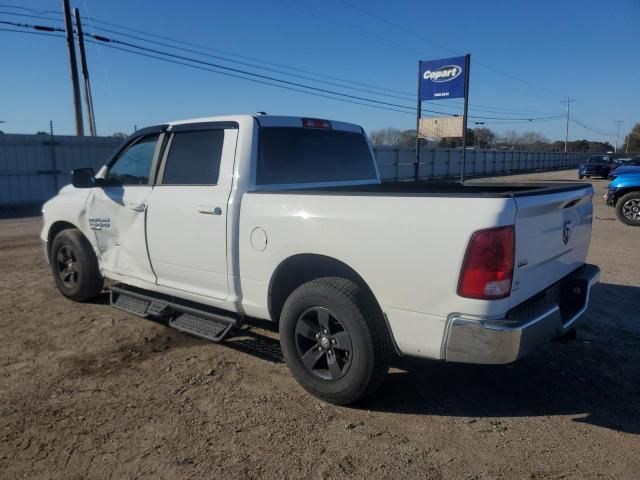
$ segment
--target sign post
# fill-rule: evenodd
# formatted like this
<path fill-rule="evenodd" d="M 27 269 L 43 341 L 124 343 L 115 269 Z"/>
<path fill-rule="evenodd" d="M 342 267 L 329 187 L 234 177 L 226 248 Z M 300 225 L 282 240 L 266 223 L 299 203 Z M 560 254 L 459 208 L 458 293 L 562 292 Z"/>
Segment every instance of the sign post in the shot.
<path fill-rule="evenodd" d="M 465 54 L 465 71 L 464 94 L 464 110 L 463 117 L 462 140 L 462 159 L 460 177 L 460 182 L 463 183 L 465 179 L 466 149 L 466 140 L 467 136 L 466 133 L 467 129 L 468 111 L 468 103 L 469 83 L 470 61 L 470 54 Z"/>
<path fill-rule="evenodd" d="M 452 117 L 445 117 L 433 119 L 433 126 L 425 122 L 425 131 L 435 132 L 440 131 L 447 131 L 447 136 L 454 137 L 462 137 L 463 150 L 460 180 L 464 182 L 464 176 L 466 156 L 466 135 L 468 112 L 469 73 L 470 65 L 470 55 L 468 54 L 463 57 L 448 58 L 428 61 L 419 61 L 419 70 L 416 131 L 417 135 L 416 142 L 416 158 L 414 175 L 416 182 L 419 178 L 420 156 L 420 138 L 425 136 L 421 128 L 422 106 L 422 101 L 458 98 L 464 98 L 464 111 L 460 131 L 453 131 L 458 123 L 449 121 Z M 438 126 L 434 126 L 440 122 Z"/>
<path fill-rule="evenodd" d="M 421 65 L 422 61 L 418 61 L 418 88 L 417 107 L 416 130 L 416 156 L 414 170 L 414 180 L 419 181 L 420 155 L 420 121 L 422 114 L 422 106 L 421 87 L 422 83 L 421 79 L 422 73 Z"/>

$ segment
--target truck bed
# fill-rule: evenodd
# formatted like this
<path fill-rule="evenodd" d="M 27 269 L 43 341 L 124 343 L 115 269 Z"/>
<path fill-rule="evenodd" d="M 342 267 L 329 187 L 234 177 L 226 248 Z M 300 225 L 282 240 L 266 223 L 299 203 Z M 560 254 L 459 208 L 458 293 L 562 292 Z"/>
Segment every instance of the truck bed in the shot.
<path fill-rule="evenodd" d="M 552 184 L 530 183 L 484 183 L 462 184 L 458 182 L 446 181 L 398 181 L 376 184 L 320 187 L 293 189 L 289 188 L 256 190 L 255 193 L 319 194 L 325 195 L 402 196 L 447 197 L 466 197 L 507 198 L 566 192 L 584 189 L 591 185 L 587 183 L 560 183 Z"/>

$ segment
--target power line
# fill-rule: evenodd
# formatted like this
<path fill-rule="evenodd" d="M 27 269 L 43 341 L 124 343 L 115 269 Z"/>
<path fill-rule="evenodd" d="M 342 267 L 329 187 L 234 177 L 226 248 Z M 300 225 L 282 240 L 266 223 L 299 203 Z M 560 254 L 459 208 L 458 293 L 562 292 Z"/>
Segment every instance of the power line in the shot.
<path fill-rule="evenodd" d="M 91 26 L 97 29 L 169 48 L 205 56 L 216 59 L 286 75 L 348 89 L 360 91 L 380 96 L 412 101 L 416 99 L 415 95 L 385 88 L 339 78 L 313 72 L 307 73 L 334 79 L 340 82 L 368 86 L 376 89 L 402 93 L 403 96 L 377 92 L 373 90 L 347 86 L 339 83 L 325 81 L 303 75 L 288 72 L 284 72 L 280 70 L 226 58 L 218 55 L 214 55 L 161 42 L 149 40 L 140 36 L 128 34 L 101 27 Z M 221 52 L 227 55 L 233 55 L 242 58 L 252 58 L 202 46 L 130 28 L 88 17 L 81 17 L 90 21 L 114 26 L 116 28 L 137 32 L 143 35 L 166 39 L 172 42 L 195 46 L 197 48 Z M 546 115 L 540 112 L 523 112 L 494 106 L 490 107 L 476 104 L 472 104 L 470 110 L 482 113 L 502 113 L 506 115 L 526 115 L 531 116 Z M 40 15 L 23 14 L 12 12 L 0 12 L 2 14 L 17 15 L 32 18 L 61 21 Z M 300 69 L 257 59 L 252 59 L 255 61 L 279 66 L 288 70 L 305 71 Z M 42 12 L 37 10 L 23 7 L 16 7 L 0 4 L 1 6 L 35 12 Z M 440 104 L 444 108 L 457 108 L 453 105 Z M 58 12 L 48 11 L 54 14 Z"/>
<path fill-rule="evenodd" d="M 355 81 L 345 79 L 281 64 L 267 61 L 218 49 L 187 42 L 169 37 L 155 34 L 105 21 L 89 17 L 82 16 L 82 18 L 93 22 L 110 26 L 120 29 L 134 32 L 151 37 L 157 38 L 188 46 L 220 53 L 226 55 L 245 59 L 290 70 L 331 79 L 344 83 L 363 86 L 379 90 L 400 94 L 404 96 L 410 96 L 409 100 L 415 99 L 415 94 L 405 92 Z M 92 28 L 148 42 L 162 45 L 167 47 L 213 57 L 236 63 L 242 63 L 231 59 L 212 55 L 158 42 L 101 27 L 94 27 Z M 9 12 L 0 12 L 4 14 L 17 15 L 32 18 L 45 19 L 59 21 L 60 20 L 38 15 L 32 15 Z M 37 12 L 37 10 L 14 6 L 0 4 L 0 7 L 20 9 L 28 11 Z M 265 67 L 243 63 L 257 68 L 269 69 Z M 306 77 L 300 77 L 319 82 L 319 80 Z M 352 88 L 342 85 L 338 85 L 344 88 Z M 376 92 L 371 92 L 380 95 L 384 95 Z M 289 73 L 285 73 L 288 75 L 296 75 Z M 408 99 L 399 96 L 397 98 Z"/>
<path fill-rule="evenodd" d="M 296 87 L 303 88 L 327 94 L 335 95 L 357 100 L 364 101 L 386 106 L 411 110 L 415 110 L 415 108 L 410 106 L 378 100 L 312 86 L 279 78 L 239 69 L 194 58 L 184 56 L 124 41 L 100 35 L 87 33 L 86 36 L 98 41 L 106 43 L 114 43 L 128 47 L 181 60 L 185 60 L 191 62 L 239 74 L 252 76 L 266 80 Z M 37 29 L 46 28 L 52 31 L 65 31 L 54 27 L 45 27 L 37 25 L 33 25 L 16 22 L 0 21 L 0 24 L 6 24 L 23 28 L 33 28 Z M 436 112 L 445 114 L 445 112 Z"/>
<path fill-rule="evenodd" d="M 415 94 L 398 90 L 388 88 L 374 85 L 367 83 L 346 79 L 287 65 L 257 58 L 197 44 L 180 40 L 165 36 L 159 35 L 101 20 L 93 18 L 93 22 L 111 26 L 115 28 L 136 32 L 140 34 L 165 40 L 174 42 L 180 44 L 215 52 L 234 57 L 241 58 L 278 67 L 334 80 L 345 83 L 367 87 L 383 91 L 395 93 L 407 96 L 413 96 L 415 99 Z M 94 27 L 98 30 L 108 31 L 102 27 Z M 110 32 L 122 34 L 121 32 Z"/>
<path fill-rule="evenodd" d="M 414 115 L 414 113 L 389 107 L 385 107 L 331 96 L 312 92 L 292 87 L 285 86 L 230 73 L 192 64 L 185 62 L 170 59 L 159 56 L 128 49 L 109 44 L 105 44 L 94 40 L 86 40 L 86 42 L 129 53 L 170 63 L 184 66 L 204 71 L 211 72 L 230 77 L 283 89 L 302 93 L 328 99 L 375 108 L 407 114 Z"/>
<path fill-rule="evenodd" d="M 384 97 L 394 98 L 402 100 L 412 101 L 414 99 L 407 95 L 400 95 L 388 93 L 382 93 L 371 89 L 345 85 L 346 81 L 340 80 L 342 83 L 314 78 L 309 76 L 296 73 L 287 72 L 280 69 L 258 65 L 254 63 L 226 58 L 222 56 L 198 51 L 191 48 L 187 48 L 173 45 L 163 42 L 149 40 L 139 36 L 124 33 L 100 27 L 93 27 L 103 31 L 120 35 L 126 37 L 185 52 L 199 55 L 240 65 L 246 66 L 293 77 L 299 78 L 310 81 L 367 93 Z"/>
<path fill-rule="evenodd" d="M 498 114 L 517 116 L 527 116 L 531 117 L 544 116 L 565 116 L 559 113 L 527 112 L 522 111 L 508 110 L 485 108 L 469 107 L 469 110 L 481 113 Z M 448 108 L 461 110 L 463 108 L 463 104 L 459 103 L 451 104 L 446 104 L 442 103 L 441 104 L 442 100 L 437 100 L 439 108 Z M 503 117 L 506 118 L 511 118 L 509 117 Z"/>
<path fill-rule="evenodd" d="M 347 0 L 342 0 L 343 3 L 360 12 L 366 15 L 407 34 L 411 35 L 439 48 L 455 55 L 460 55 L 456 51 L 412 30 L 397 24 L 387 19 L 369 11 L 359 6 L 354 4 Z M 540 86 L 528 81 L 512 75 L 485 63 L 476 60 L 475 63 L 483 67 L 494 71 L 502 75 L 530 86 L 547 92 L 556 95 L 558 92 Z"/>
<path fill-rule="evenodd" d="M 357 100 L 364 101 L 397 108 L 401 108 L 415 111 L 415 107 L 382 101 L 380 100 L 362 97 L 307 85 L 278 78 L 247 71 L 184 56 L 162 51 L 128 42 L 97 35 L 87 34 L 96 40 L 107 43 L 115 43 L 132 48 L 141 50 L 152 53 L 212 67 L 244 75 L 248 75 L 267 80 L 332 95 L 335 95 Z M 543 120 L 563 117 L 561 115 L 543 117 L 514 119 L 507 117 L 496 117 L 470 116 L 470 118 L 475 118 L 493 120 L 525 120 L 530 121 L 539 120 Z M 442 111 L 423 109 L 425 112 L 447 115 L 451 115 L 451 113 Z"/>
<path fill-rule="evenodd" d="M 36 35 L 54 37 L 60 38 L 64 38 L 64 35 L 60 35 L 55 33 L 50 33 L 38 31 L 28 31 L 24 30 L 12 29 L 1 27 L 0 26 L 0 31 L 18 33 Z"/>
<path fill-rule="evenodd" d="M 365 9 L 346 0 L 342 0 L 342 2 L 358 12 L 375 19 L 395 29 L 420 39 L 429 44 L 448 52 L 449 53 L 455 55 L 460 55 L 460 53 L 446 46 L 402 26 L 398 25 L 383 17 L 381 17 Z"/>
<path fill-rule="evenodd" d="M 477 125 L 482 125 L 486 124 L 493 125 L 511 125 L 528 124 L 536 122 L 546 122 L 558 120 L 565 116 L 555 117 L 546 119 L 530 120 L 532 121 L 526 120 L 517 120 L 513 121 L 503 120 L 489 121 L 473 122 Z"/>
<path fill-rule="evenodd" d="M 65 29 L 55 27 L 40 25 L 25 24 L 23 23 L 0 20 L 0 24 L 12 26 L 22 28 L 29 28 L 42 31 L 53 32 L 65 32 Z"/>
<path fill-rule="evenodd" d="M 278 88 L 302 93 L 332 100 L 354 104 L 412 115 L 414 113 L 387 107 L 383 107 L 326 95 L 310 92 L 303 90 L 276 84 L 232 74 L 200 66 L 174 60 L 155 55 L 148 54 L 108 44 L 104 44 L 95 40 L 86 40 L 86 43 L 90 43 L 125 52 L 144 57 L 155 59 L 166 62 L 205 71 L 216 73 L 222 75 L 245 80 Z M 24 34 L 33 34 L 60 38 L 64 38 L 64 35 L 49 33 L 27 31 L 23 30 L 0 28 L 1 31 Z"/>
<path fill-rule="evenodd" d="M 290 89 L 304 93 L 319 93 L 326 98 L 336 99 L 336 97 L 344 97 L 362 105 L 371 106 L 369 102 L 386 107 L 390 110 L 413 114 L 416 108 L 397 104 L 320 88 L 265 75 L 259 74 L 184 56 L 162 51 L 99 35 L 91 34 L 85 34 L 95 40 L 86 42 L 99 44 L 104 46 L 113 47 L 112 42 L 130 49 L 118 48 L 131 54 L 135 51 L 129 49 L 141 50 L 147 53 L 149 57 L 167 61 L 166 56 L 180 61 L 171 62 L 187 66 L 193 66 L 191 63 L 212 67 L 207 70 L 217 73 L 222 74 L 221 70 L 233 73 L 235 78 L 256 81 L 248 77 L 258 77 L 265 85 L 275 86 L 273 81 L 291 87 L 297 87 Z M 555 116 L 532 118 L 521 118 L 470 116 L 472 118 L 491 120 L 525 120 L 529 122 L 558 118 L 561 116 Z M 23 28 L 35 28 L 40 26 L 10 22 L 2 22 Z M 425 109 L 426 112 L 447 115 L 452 113 Z M 53 27 L 46 27 L 55 30 L 63 30 Z M 302 90 L 307 89 L 313 91 Z"/>
<path fill-rule="evenodd" d="M 0 7 L 7 8 L 16 9 L 20 10 L 27 11 L 38 14 L 52 14 L 61 15 L 61 12 L 56 10 L 43 10 L 20 6 L 8 4 L 0 4 Z"/>
<path fill-rule="evenodd" d="M 578 120 L 574 117 L 573 116 L 570 120 L 570 121 L 590 132 L 598 134 L 598 135 L 612 137 L 616 136 L 616 134 L 614 133 L 606 133 L 593 128 Z"/>

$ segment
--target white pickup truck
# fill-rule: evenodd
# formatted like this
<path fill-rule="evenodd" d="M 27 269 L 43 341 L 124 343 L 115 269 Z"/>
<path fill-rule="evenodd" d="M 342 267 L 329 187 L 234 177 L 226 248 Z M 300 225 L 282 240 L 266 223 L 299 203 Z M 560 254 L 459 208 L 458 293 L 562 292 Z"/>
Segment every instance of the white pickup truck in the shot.
<path fill-rule="evenodd" d="M 588 184 L 526 185 L 504 184 L 461 184 L 453 182 L 381 182 L 372 151 L 362 127 L 347 123 L 307 118 L 260 115 L 236 115 L 173 122 L 137 131 L 96 175 L 91 168 L 73 171 L 73 182 L 43 206 L 44 224 L 41 237 L 58 289 L 71 300 L 87 301 L 101 292 L 107 279 L 113 305 L 135 314 L 162 319 L 175 328 L 219 342 L 248 317 L 278 322 L 283 355 L 294 376 L 305 389 L 324 400 L 340 404 L 355 402 L 372 393 L 381 383 L 395 354 L 458 362 L 497 364 L 513 362 L 535 346 L 572 331 L 587 309 L 590 289 L 599 279 L 599 268 L 585 263 L 591 234 L 593 188 Z"/>

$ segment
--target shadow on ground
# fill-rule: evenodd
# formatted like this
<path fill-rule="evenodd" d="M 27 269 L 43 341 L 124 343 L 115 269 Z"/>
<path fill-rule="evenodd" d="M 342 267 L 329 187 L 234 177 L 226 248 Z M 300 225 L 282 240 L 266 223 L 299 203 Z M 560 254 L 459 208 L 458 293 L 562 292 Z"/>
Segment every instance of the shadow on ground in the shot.
<path fill-rule="evenodd" d="M 530 416 L 575 415 L 575 421 L 599 426 L 622 432 L 640 434 L 640 288 L 620 285 L 602 284 L 594 290 L 589 313 L 578 332 L 577 340 L 567 343 L 553 342 L 514 364 L 503 366 L 466 365 L 406 358 L 399 359 L 383 386 L 364 408 L 370 410 L 399 413 L 469 417 L 519 417 Z"/>
<path fill-rule="evenodd" d="M 531 355 L 511 365 L 491 366 L 458 364 L 402 357 L 396 360 L 381 389 L 360 408 L 381 412 L 462 417 L 521 417 L 563 415 L 575 415 L 575 421 L 599 426 L 622 432 L 640 434 L 640 327 L 640 288 L 602 283 L 594 290 L 589 313 L 578 332 L 577 340 L 569 342 L 555 342 L 542 347 Z M 283 359 L 273 324 L 261 321 L 250 321 L 248 325 L 227 339 L 223 345 L 272 363 L 282 363 Z M 204 341 L 176 332 L 173 336 L 185 339 L 187 347 Z M 108 303 L 108 297 L 102 296 L 97 303 Z"/>

